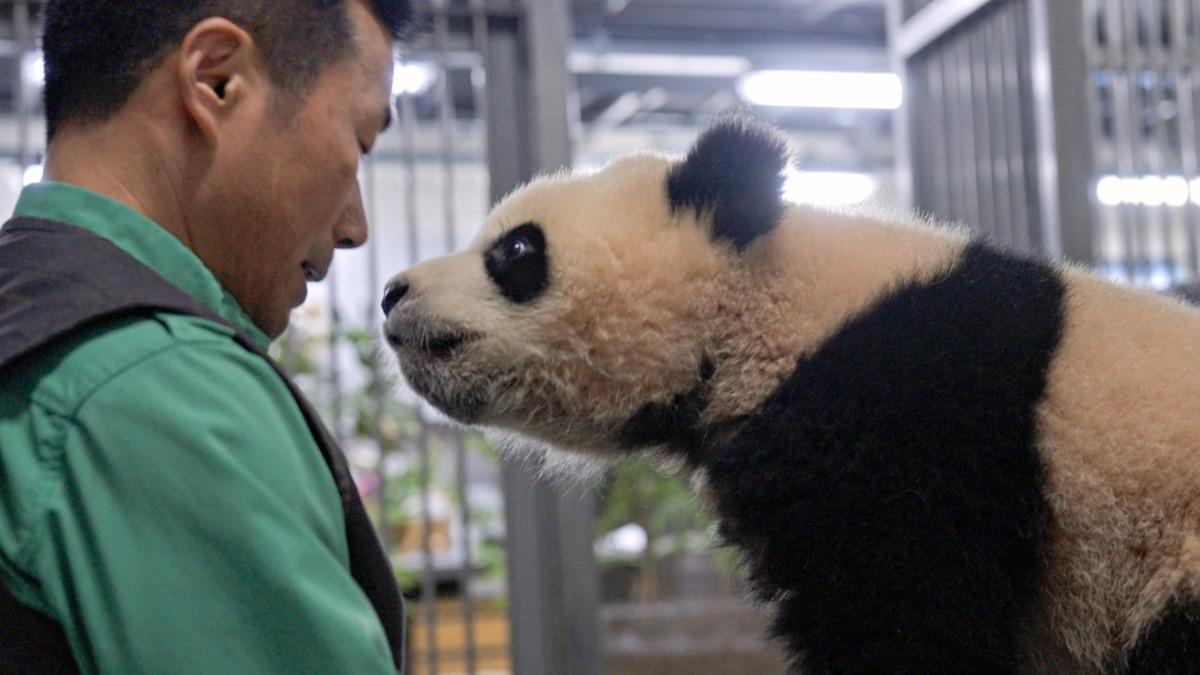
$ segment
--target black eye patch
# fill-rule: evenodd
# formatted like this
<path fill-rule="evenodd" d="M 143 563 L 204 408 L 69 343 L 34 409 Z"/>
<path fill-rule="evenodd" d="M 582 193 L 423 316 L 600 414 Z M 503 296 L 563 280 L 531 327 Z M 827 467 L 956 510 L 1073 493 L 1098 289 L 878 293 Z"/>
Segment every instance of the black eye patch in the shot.
<path fill-rule="evenodd" d="M 545 291 L 549 282 L 549 275 L 545 236 L 541 228 L 533 223 L 525 223 L 504 234 L 485 254 L 485 267 L 490 277 L 504 297 L 515 303 L 522 304 L 531 302 Z"/>

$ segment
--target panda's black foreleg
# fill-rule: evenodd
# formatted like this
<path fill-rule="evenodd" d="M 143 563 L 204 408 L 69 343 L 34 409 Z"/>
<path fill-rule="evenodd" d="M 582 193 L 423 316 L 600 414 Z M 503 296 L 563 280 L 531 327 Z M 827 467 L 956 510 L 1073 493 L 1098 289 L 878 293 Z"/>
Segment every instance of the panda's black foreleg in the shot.
<path fill-rule="evenodd" d="M 1200 597 L 1172 602 L 1165 613 L 1154 623 L 1133 649 L 1128 660 L 1127 675 L 1200 675 Z"/>
<path fill-rule="evenodd" d="M 896 653 L 885 643 L 867 646 L 857 653 L 846 653 L 830 654 L 811 652 L 802 657 L 792 674 L 797 675 L 1015 675 L 1020 672 L 1015 665 L 954 660 L 950 658 L 940 658 L 930 654 Z"/>
<path fill-rule="evenodd" d="M 812 616 L 812 609 L 805 602 L 785 602 L 780 603 L 774 633 L 784 640 L 796 660 L 794 673 L 806 675 L 1015 675 L 1021 671 L 1018 641 L 1015 631 L 1001 624 L 1008 623 L 996 613 L 988 618 L 1002 625 L 974 621 L 967 617 L 951 617 L 935 609 L 923 616 L 911 612 L 909 622 L 896 617 L 886 625 L 865 625 L 849 616 L 838 617 L 837 610 L 824 614 L 824 619 Z"/>

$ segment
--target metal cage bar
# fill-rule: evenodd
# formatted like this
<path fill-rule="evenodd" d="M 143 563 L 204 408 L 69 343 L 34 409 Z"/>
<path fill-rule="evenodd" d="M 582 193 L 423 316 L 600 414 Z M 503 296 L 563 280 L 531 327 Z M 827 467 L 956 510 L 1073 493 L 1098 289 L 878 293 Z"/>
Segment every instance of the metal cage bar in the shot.
<path fill-rule="evenodd" d="M 509 463 L 503 469 L 514 672 L 520 675 L 598 675 L 601 663 L 597 614 L 598 596 L 592 539 L 593 501 L 592 495 L 566 494 L 536 478 L 536 467 Z M 572 88 L 566 63 L 569 22 L 567 0 L 539 0 L 525 3 L 521 15 L 513 20 L 492 16 L 485 59 L 488 120 L 488 155 L 493 199 L 498 199 L 539 171 L 570 165 L 568 93 Z"/>
<path fill-rule="evenodd" d="M 910 87 L 905 108 L 898 116 L 902 146 L 898 155 L 902 183 L 915 207 L 971 223 L 1005 243 L 1096 264 L 1113 277 L 1159 289 L 1193 278 L 1200 272 L 1200 134 L 1196 110 L 1200 91 L 1200 3 L 1196 0 L 937 0 L 914 2 L 895 0 L 890 8 L 894 59 Z M 978 75 L 967 81 L 946 79 L 947 59 L 962 64 L 960 39 L 985 24 L 988 64 L 999 79 L 985 78 L 987 88 L 1000 93 L 996 101 L 974 109 L 977 123 L 992 129 L 988 144 L 977 138 L 975 156 L 992 154 L 990 181 L 982 167 L 976 195 L 953 193 L 966 184 L 946 171 L 971 156 L 955 137 L 968 127 L 954 117 L 963 110 L 962 87 L 981 87 Z M 937 137 L 949 129 L 951 138 Z"/>
<path fill-rule="evenodd" d="M 936 0 L 911 4 L 894 0 L 890 6 L 893 58 L 910 90 L 898 121 L 902 146 L 897 156 L 909 205 L 949 220 L 962 222 L 1007 246 L 1088 261 L 1092 260 L 1088 191 L 1091 157 L 1087 150 L 1087 112 L 1086 81 L 1078 75 L 1084 71 L 1079 4 L 1039 0 Z"/>

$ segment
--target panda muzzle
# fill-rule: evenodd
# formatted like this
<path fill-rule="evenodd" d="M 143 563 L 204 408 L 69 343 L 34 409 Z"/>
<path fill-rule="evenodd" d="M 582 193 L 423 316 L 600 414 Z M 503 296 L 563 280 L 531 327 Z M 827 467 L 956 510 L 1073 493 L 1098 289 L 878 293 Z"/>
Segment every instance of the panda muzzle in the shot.
<path fill-rule="evenodd" d="M 418 353 L 437 360 L 444 360 L 449 358 L 464 345 L 477 339 L 477 335 L 468 331 L 448 329 L 435 329 L 422 322 L 408 320 L 396 321 L 388 321 L 386 338 L 390 346 L 399 353 Z"/>

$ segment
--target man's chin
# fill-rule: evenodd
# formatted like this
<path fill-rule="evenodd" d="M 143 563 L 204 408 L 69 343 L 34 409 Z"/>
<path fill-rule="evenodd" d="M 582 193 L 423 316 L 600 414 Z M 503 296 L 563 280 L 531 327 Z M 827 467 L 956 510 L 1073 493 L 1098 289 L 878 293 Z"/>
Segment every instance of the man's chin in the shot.
<path fill-rule="evenodd" d="M 256 315 L 252 313 L 247 314 L 254 325 L 272 341 L 279 339 L 287 330 L 291 322 L 292 311 L 275 311 L 268 313 L 263 313 Z"/>

